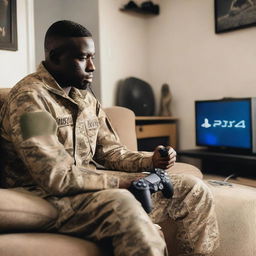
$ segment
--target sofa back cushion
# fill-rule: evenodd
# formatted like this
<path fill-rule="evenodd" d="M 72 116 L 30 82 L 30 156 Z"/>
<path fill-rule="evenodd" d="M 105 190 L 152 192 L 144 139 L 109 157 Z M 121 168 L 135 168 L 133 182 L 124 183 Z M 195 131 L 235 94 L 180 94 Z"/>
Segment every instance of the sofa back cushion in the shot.
<path fill-rule="evenodd" d="M 8 94 L 11 89 L 12 88 L 0 88 L 0 111 L 3 105 L 6 100 Z M 1 160 L 0 158 L 0 173 L 1 171 L 2 165 Z M 3 152 L 1 157 L 5 156 L 4 155 L 4 152 Z M 1 180 L 0 181 L 0 188 L 1 186 Z M 1 175 L 0 174 L 0 179 L 1 179 Z"/>
<path fill-rule="evenodd" d="M 8 94 L 11 89 L 12 88 L 0 88 L 0 110 L 2 106 L 6 99 Z"/>
<path fill-rule="evenodd" d="M 108 116 L 112 124 L 118 135 L 122 144 L 126 145 L 128 149 L 136 151 L 137 149 L 137 141 L 135 123 L 135 115 L 133 111 L 125 107 L 113 106 L 114 107 L 105 108 L 104 110 Z"/>
<path fill-rule="evenodd" d="M 57 217 L 57 210 L 49 203 L 45 200 L 21 188 L 14 189 L 0 189 L 0 232 L 6 232 L 21 231 L 45 230 L 51 227 Z"/>

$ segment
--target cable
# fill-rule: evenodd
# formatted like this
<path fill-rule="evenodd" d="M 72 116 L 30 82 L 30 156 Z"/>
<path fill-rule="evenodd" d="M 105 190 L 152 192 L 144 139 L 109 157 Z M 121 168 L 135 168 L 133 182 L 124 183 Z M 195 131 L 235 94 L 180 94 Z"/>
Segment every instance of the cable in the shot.
<path fill-rule="evenodd" d="M 226 182 L 231 178 L 236 176 L 236 174 L 234 173 L 230 175 L 224 179 L 224 182 Z"/>

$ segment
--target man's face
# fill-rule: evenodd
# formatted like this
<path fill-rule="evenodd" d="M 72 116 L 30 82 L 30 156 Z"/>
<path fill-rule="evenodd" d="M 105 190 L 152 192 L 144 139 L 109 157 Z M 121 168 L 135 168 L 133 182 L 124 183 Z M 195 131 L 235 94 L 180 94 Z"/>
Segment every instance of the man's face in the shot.
<path fill-rule="evenodd" d="M 59 57 L 58 68 L 58 74 L 60 82 L 62 87 L 67 87 L 71 86 L 80 89 L 86 89 L 88 85 L 90 85 L 92 81 L 95 68 L 93 61 L 95 54 L 95 48 L 93 39 L 90 37 L 73 37 L 68 39 L 68 43 L 65 50 L 61 53 Z"/>

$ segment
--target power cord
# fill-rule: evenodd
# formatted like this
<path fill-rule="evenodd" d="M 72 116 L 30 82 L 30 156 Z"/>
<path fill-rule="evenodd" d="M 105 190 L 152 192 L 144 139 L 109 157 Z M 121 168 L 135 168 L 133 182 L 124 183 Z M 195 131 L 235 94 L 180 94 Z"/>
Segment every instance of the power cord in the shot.
<path fill-rule="evenodd" d="M 224 182 L 227 182 L 230 178 L 235 177 L 236 177 L 236 174 L 234 173 L 230 175 L 224 179 Z"/>
<path fill-rule="evenodd" d="M 227 186 L 232 187 L 233 185 L 232 183 L 228 182 L 229 179 L 236 176 L 236 174 L 234 173 L 232 174 L 227 177 L 222 181 L 223 180 L 208 180 L 208 183 L 212 184 L 210 185 L 219 186 Z"/>

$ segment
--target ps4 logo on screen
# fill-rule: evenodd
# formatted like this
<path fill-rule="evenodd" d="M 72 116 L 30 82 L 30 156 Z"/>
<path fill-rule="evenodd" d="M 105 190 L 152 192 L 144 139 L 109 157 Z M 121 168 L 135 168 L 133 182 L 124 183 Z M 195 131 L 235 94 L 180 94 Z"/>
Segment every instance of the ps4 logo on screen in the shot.
<path fill-rule="evenodd" d="M 234 120 L 231 121 L 227 120 L 214 120 L 213 123 L 210 123 L 208 118 L 204 118 L 204 122 L 201 126 L 201 127 L 206 128 L 211 128 L 209 127 L 215 128 L 219 127 L 220 128 L 240 128 L 244 129 L 246 128 L 246 124 L 245 120 L 236 121 Z"/>

